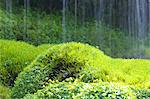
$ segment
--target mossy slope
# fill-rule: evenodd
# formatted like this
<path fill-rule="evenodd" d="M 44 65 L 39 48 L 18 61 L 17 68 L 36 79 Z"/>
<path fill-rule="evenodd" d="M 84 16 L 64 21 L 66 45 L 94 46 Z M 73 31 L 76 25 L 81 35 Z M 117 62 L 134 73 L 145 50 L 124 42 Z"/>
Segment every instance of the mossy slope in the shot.
<path fill-rule="evenodd" d="M 113 59 L 107 56 L 102 52 L 98 49 L 89 45 L 85 44 L 77 43 L 71 42 L 73 43 L 68 43 L 56 45 L 52 47 L 45 53 L 40 56 L 35 60 L 22 72 L 20 74 L 15 83 L 15 85 L 12 91 L 11 97 L 14 98 L 20 98 L 24 96 L 25 94 L 30 93 L 34 93 L 38 91 L 36 90 L 43 89 L 43 85 L 48 82 L 49 79 L 62 81 L 69 77 L 78 78 L 82 78 L 82 81 L 87 82 L 91 82 L 96 79 L 98 79 L 105 82 L 118 82 L 135 85 L 139 84 L 145 84 L 143 85 L 149 87 L 150 82 L 150 73 L 149 75 L 150 67 L 150 61 L 146 60 L 135 60 Z"/>
<path fill-rule="evenodd" d="M 20 42 L 8 40 L 0 40 L 0 83 L 1 81 L 4 85 L 11 86 L 12 86 L 14 81 L 18 74 L 19 73 L 23 70 L 23 68 L 30 64 L 37 56 L 46 50 L 51 46 L 49 45 L 42 45 L 38 47 L 36 47 L 32 45 L 28 44 L 24 42 Z"/>

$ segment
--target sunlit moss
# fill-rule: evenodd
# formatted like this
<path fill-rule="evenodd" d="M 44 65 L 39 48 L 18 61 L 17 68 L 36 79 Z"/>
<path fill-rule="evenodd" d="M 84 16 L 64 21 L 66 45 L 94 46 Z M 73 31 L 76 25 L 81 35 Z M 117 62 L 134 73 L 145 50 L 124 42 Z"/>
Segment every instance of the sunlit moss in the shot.
<path fill-rule="evenodd" d="M 117 82 L 124 83 L 137 86 L 138 85 L 143 85 L 140 87 L 144 87 L 149 88 L 149 86 L 147 86 L 150 82 L 150 77 L 149 73 L 150 67 L 150 61 L 146 60 L 141 60 L 129 59 L 131 60 L 123 59 L 114 59 L 110 57 L 105 55 L 103 52 L 98 49 L 87 44 L 85 44 L 72 42 L 70 43 L 59 44 L 52 47 L 46 52 L 41 55 L 35 60 L 20 74 L 15 83 L 15 85 L 12 91 L 12 97 L 22 97 L 26 94 L 30 92 L 31 93 L 35 93 L 37 90 L 42 89 L 44 83 L 47 83 L 48 79 L 57 80 L 62 81 L 69 77 L 78 78 L 82 76 L 82 81 L 85 82 L 92 82 L 97 79 L 98 79 L 104 82 Z M 23 93 L 18 93 L 18 92 L 22 92 Z"/>

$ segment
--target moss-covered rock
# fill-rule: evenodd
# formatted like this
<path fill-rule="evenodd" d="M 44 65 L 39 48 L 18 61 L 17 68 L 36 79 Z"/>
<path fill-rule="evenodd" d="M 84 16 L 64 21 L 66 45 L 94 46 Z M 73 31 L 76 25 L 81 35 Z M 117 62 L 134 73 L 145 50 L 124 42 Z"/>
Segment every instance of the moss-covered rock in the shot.
<path fill-rule="evenodd" d="M 39 54 L 46 50 L 51 46 L 49 45 L 47 45 L 38 47 L 38 48 L 32 45 L 28 44 L 24 42 L 13 41 L 7 40 L 0 40 L 0 82 L 4 84 L 4 85 L 11 86 L 13 85 L 14 81 L 16 78 L 19 72 L 20 73 L 23 69 L 23 68 L 30 64 Z"/>

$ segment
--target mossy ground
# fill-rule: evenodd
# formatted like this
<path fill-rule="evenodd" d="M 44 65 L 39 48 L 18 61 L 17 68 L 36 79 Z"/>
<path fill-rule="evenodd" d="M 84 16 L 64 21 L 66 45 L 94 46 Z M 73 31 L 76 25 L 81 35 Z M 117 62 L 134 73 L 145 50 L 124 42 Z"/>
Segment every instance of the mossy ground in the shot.
<path fill-rule="evenodd" d="M 49 79 L 50 80 L 57 80 L 61 82 L 68 78 L 72 77 L 74 79 L 79 79 L 82 81 L 80 82 L 88 83 L 92 83 L 97 80 L 101 82 L 105 82 L 116 83 L 122 84 L 122 86 L 127 86 L 131 85 L 137 87 L 143 88 L 150 89 L 150 73 L 149 75 L 150 67 L 150 61 L 148 60 L 136 59 L 114 59 L 108 56 L 107 56 L 101 51 L 97 48 L 94 47 L 87 44 L 77 43 L 74 42 L 61 44 L 51 45 L 47 44 L 36 47 L 25 43 L 24 42 L 20 42 L 5 40 L 0 40 L 1 50 L 0 49 L 1 55 L 1 66 L 0 68 L 2 72 L 0 73 L 11 72 L 11 67 L 13 71 L 17 70 L 15 68 L 19 68 L 17 72 L 18 73 L 21 72 L 18 77 L 13 88 L 12 87 L 11 97 L 16 97 L 20 98 L 24 96 L 28 93 L 34 93 L 41 89 L 43 89 L 43 86 L 47 85 Z M 9 68 L 8 66 L 7 68 L 2 64 L 7 63 L 7 59 L 11 59 L 12 63 Z M 26 61 L 28 61 L 29 59 L 29 65 L 24 65 Z M 4 88 L 1 88 L 2 92 Z M 14 67 L 16 66 L 16 63 L 18 67 Z M 34 58 L 38 56 L 36 59 Z M 26 67 L 24 70 L 22 69 Z M 12 77 L 14 77 L 13 74 Z M 24 66 L 22 67 L 19 66 Z M 7 74 L 6 77 L 7 79 Z M 1 81 L 2 83 L 2 78 Z"/>
<path fill-rule="evenodd" d="M 37 47 L 26 43 L 24 42 L 18 42 L 10 40 L 0 40 L 0 83 L 1 81 L 4 85 L 11 86 L 12 86 L 14 81 L 18 74 L 19 73 L 23 70 L 23 68 L 30 64 L 38 55 L 46 50 L 51 46 L 47 44 L 48 45 L 42 45 Z"/>

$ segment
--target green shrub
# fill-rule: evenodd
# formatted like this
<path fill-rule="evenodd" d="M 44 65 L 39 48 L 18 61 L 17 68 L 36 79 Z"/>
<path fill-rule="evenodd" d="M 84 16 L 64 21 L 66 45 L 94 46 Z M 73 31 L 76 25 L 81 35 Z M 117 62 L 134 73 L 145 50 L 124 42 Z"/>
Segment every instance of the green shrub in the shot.
<path fill-rule="evenodd" d="M 43 89 L 42 90 L 38 90 L 35 94 L 28 94 L 22 99 L 34 99 L 32 98 L 39 99 L 134 99 L 135 97 L 135 95 L 130 88 L 131 87 L 121 86 L 119 84 L 105 83 L 88 83 L 80 82 L 76 81 L 78 82 L 59 82 L 51 83 Z"/>
<path fill-rule="evenodd" d="M 40 56 L 29 65 L 18 77 L 12 90 L 11 97 L 16 98 L 20 98 L 24 96 L 25 94 L 30 93 L 34 93 L 38 90 L 43 88 L 44 83 L 48 81 L 49 79 L 62 81 L 69 77 L 77 78 L 82 77 L 82 81 L 85 82 L 91 82 L 96 79 L 107 82 L 122 82 L 127 84 L 136 85 L 144 85 L 141 87 L 145 87 L 149 88 L 150 80 L 149 69 L 150 71 L 150 61 L 146 60 L 133 60 L 113 59 L 105 55 L 98 49 L 88 45 L 87 44 L 75 43 L 71 42 L 73 43 L 68 43 L 56 45 L 50 48 L 47 52 Z"/>
<path fill-rule="evenodd" d="M 136 96 L 136 99 L 149 99 L 150 97 L 150 89 L 146 89 L 140 88 L 137 87 L 136 89 L 135 87 L 133 88 L 132 89 Z"/>
<path fill-rule="evenodd" d="M 97 49 L 91 46 L 78 43 L 65 43 L 67 44 L 63 44 L 57 45 L 51 48 L 44 54 L 40 56 L 29 66 L 22 72 L 20 74 L 15 83 L 15 85 L 13 89 L 12 90 L 12 97 L 15 98 L 20 98 L 24 96 L 25 94 L 29 93 L 33 93 L 42 88 L 44 81 L 48 80 L 49 79 L 57 80 L 61 81 L 69 77 L 72 77 L 77 78 L 81 72 L 83 68 L 89 67 L 90 71 L 92 70 L 92 67 L 96 62 L 98 66 L 98 60 L 101 59 L 101 61 L 105 61 L 110 59 L 110 58 L 104 55 L 103 52 L 99 51 L 99 49 Z M 89 77 L 85 79 L 87 80 L 86 81 L 92 80 L 93 79 Z M 90 68 L 91 66 L 91 70 Z"/>
<path fill-rule="evenodd" d="M 0 64 L 0 83 L 1 81 L 4 85 L 8 85 L 12 86 L 19 72 L 20 73 L 23 69 L 23 68 L 30 64 L 35 58 L 38 55 L 42 52 L 48 49 L 49 47 L 48 45 L 42 46 L 38 48 L 36 48 L 36 47 L 23 42 L 19 42 L 6 40 L 0 40 L 0 61 L 1 59 Z"/>

